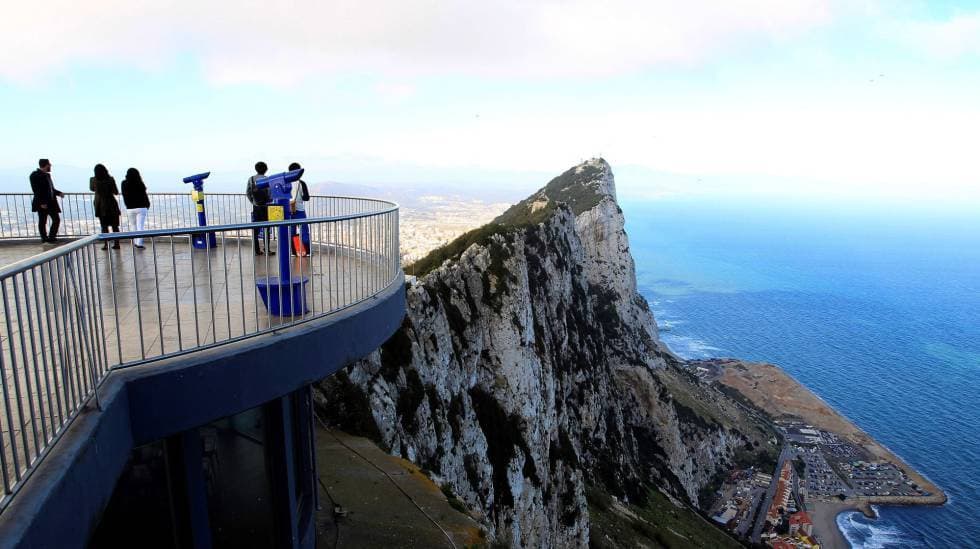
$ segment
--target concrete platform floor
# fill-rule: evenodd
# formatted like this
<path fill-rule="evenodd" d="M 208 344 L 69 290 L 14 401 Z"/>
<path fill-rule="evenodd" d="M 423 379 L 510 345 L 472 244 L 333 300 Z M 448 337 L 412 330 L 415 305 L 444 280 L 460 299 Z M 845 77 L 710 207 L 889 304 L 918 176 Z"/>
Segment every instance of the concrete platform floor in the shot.
<path fill-rule="evenodd" d="M 217 247 L 210 250 L 193 249 L 187 236 L 147 240 L 145 249 L 136 249 L 126 240 L 119 250 L 101 248 L 101 243 L 82 248 L 68 261 L 61 261 L 50 268 L 35 268 L 0 284 L 0 380 L 0 438 L 3 480 L 9 487 L 15 480 L 15 469 L 23 471 L 74 413 L 96 382 L 113 366 L 164 357 L 258 333 L 340 309 L 367 298 L 383 288 L 390 274 L 371 255 L 344 247 L 313 246 L 308 257 L 290 257 L 291 274 L 304 276 L 307 311 L 281 317 L 271 314 L 260 297 L 255 284 L 278 275 L 278 256 L 254 255 L 250 231 L 243 231 L 241 237 L 218 237 Z M 0 243 L 0 268 L 56 247 L 38 243 Z"/>
<path fill-rule="evenodd" d="M 410 462 L 387 454 L 369 440 L 318 425 L 315 435 L 321 509 L 317 515 L 317 549 L 356 548 L 423 548 L 452 547 L 440 527 L 446 531 L 458 548 L 487 546 L 489 542 L 480 535 L 481 526 L 466 514 L 453 508 L 438 486 Z M 341 511 L 339 515 L 334 512 L 337 505 Z"/>

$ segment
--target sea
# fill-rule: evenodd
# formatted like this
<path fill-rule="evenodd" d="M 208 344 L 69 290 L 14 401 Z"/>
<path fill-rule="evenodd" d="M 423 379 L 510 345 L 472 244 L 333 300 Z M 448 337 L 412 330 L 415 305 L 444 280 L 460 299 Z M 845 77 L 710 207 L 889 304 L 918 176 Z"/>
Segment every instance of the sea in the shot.
<path fill-rule="evenodd" d="M 635 258 L 639 288 L 655 312 L 662 341 L 684 358 L 733 357 L 777 364 L 946 491 L 950 501 L 942 507 L 877 507 L 879 518 L 871 520 L 851 511 L 837 516 L 837 525 L 854 548 L 980 547 L 980 207 L 934 204 L 852 204 L 844 202 L 760 201 L 700 198 L 623 201 L 631 250 Z"/>

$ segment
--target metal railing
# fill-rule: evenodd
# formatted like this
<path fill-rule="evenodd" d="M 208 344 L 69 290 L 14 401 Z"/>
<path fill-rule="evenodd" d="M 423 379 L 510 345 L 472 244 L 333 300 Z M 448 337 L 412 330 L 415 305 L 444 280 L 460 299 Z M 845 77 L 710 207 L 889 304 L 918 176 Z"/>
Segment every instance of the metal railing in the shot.
<path fill-rule="evenodd" d="M 188 193 L 149 193 L 151 205 L 148 209 L 145 230 L 185 228 L 197 225 L 195 206 Z M 31 209 L 33 195 L 29 193 L 0 193 L 0 239 L 39 239 L 37 216 Z M 66 193 L 59 201 L 61 212 L 61 225 L 58 233 L 59 237 L 79 238 L 100 232 L 100 223 L 94 216 L 93 193 Z M 225 225 L 251 222 L 252 205 L 243 194 L 215 193 L 206 195 L 206 208 L 209 225 Z M 368 198 L 312 196 L 305 205 L 307 217 L 324 217 L 374 212 L 389 202 Z M 120 230 L 136 230 L 129 223 L 124 205 L 120 199 Z"/>
<path fill-rule="evenodd" d="M 260 223 L 232 223 L 199 227 L 159 228 L 147 231 L 90 235 L 0 269 L 0 454 L 2 489 L 1 512 L 74 419 L 94 399 L 98 405 L 98 388 L 113 370 L 233 342 L 329 315 L 372 298 L 399 279 L 398 205 L 380 200 L 333 197 L 312 197 L 307 219 Z M 294 233 L 305 243 L 294 257 L 287 252 Z M 257 253 L 268 248 L 282 247 L 277 256 Z M 184 213 L 158 222 L 181 223 Z M 238 215 L 217 207 L 215 217 Z M 135 248 L 133 238 L 143 238 L 144 248 Z"/>

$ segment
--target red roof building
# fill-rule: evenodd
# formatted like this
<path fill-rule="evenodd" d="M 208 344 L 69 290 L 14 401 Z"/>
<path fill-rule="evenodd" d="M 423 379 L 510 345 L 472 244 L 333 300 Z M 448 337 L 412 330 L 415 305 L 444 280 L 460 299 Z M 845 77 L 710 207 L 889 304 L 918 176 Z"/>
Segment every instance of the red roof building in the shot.
<path fill-rule="evenodd" d="M 779 523 L 780 514 L 779 509 L 787 506 L 792 490 L 792 470 L 788 459 L 784 464 L 777 482 L 777 487 L 769 509 L 767 519 L 770 523 L 775 524 Z"/>
<path fill-rule="evenodd" d="M 812 535 L 813 524 L 807 512 L 802 511 L 793 514 L 789 518 L 789 531 L 791 535 L 795 535 L 800 532 L 807 536 Z"/>

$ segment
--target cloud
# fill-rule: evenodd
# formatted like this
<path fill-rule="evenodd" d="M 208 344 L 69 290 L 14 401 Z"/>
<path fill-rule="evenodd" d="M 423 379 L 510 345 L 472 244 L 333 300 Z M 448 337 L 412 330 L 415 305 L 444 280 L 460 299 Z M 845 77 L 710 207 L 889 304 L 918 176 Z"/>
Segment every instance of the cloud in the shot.
<path fill-rule="evenodd" d="M 4 31 L 0 36 L 0 78 L 23 82 L 38 81 L 75 64 L 122 65 L 151 70 L 184 54 L 196 57 L 211 82 L 292 84 L 310 75 L 348 72 L 393 74 L 397 77 L 444 73 L 510 77 L 582 77 L 630 72 L 657 65 L 694 63 L 751 42 L 781 40 L 830 21 L 836 0 L 744 0 L 739 2 L 646 0 L 621 0 L 599 3 L 585 0 L 525 2 L 517 0 L 495 2 L 382 0 L 185 2 L 179 4 L 134 0 L 57 0 L 4 6 Z"/>
<path fill-rule="evenodd" d="M 404 82 L 397 82 L 383 81 L 374 85 L 373 89 L 376 94 L 386 102 L 390 104 L 399 103 L 406 99 L 413 97 L 417 94 L 417 88 L 413 84 Z"/>
<path fill-rule="evenodd" d="M 893 23 L 887 27 L 886 33 L 907 45 L 939 58 L 954 59 L 963 56 L 980 56 L 980 11 L 976 12 L 959 14 L 948 19 L 937 21 L 907 21 Z"/>
<path fill-rule="evenodd" d="M 338 149 L 370 150 L 391 161 L 408 163 L 422 159 L 432 168 L 449 169 L 467 166 L 474 172 L 504 167 L 517 170 L 540 171 L 549 166 L 569 165 L 594 155 L 603 155 L 616 165 L 625 164 L 676 175 L 689 193 L 698 189 L 689 183 L 703 179 L 706 193 L 720 190 L 712 184 L 732 185 L 742 193 L 825 194 L 832 192 L 858 196 L 967 196 L 975 201 L 980 195 L 975 166 L 976 128 L 980 127 L 980 109 L 938 102 L 910 109 L 903 98 L 850 94 L 842 102 L 815 94 L 791 99 L 770 98 L 763 104 L 742 104 L 739 108 L 702 102 L 651 107 L 647 110 L 611 111 L 600 113 L 519 113 L 441 124 L 436 127 L 350 138 L 335 144 Z"/>

